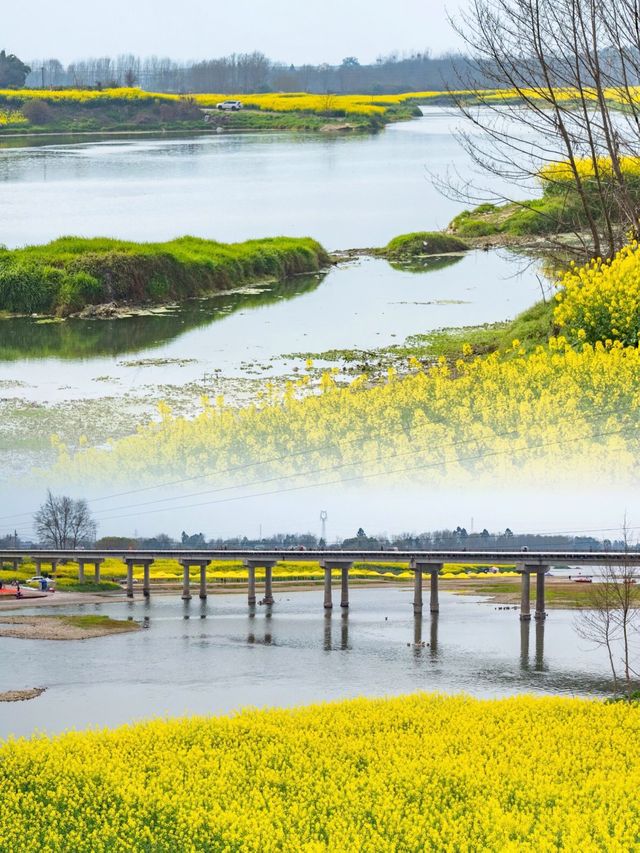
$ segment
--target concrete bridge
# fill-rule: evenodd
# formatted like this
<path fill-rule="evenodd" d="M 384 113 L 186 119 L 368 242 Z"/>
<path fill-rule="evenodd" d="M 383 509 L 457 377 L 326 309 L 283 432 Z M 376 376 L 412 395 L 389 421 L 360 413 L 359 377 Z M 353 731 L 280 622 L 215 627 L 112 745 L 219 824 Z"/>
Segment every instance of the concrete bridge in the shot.
<path fill-rule="evenodd" d="M 193 568 L 199 569 L 199 598 L 207 598 L 206 570 L 212 561 L 241 561 L 248 570 L 248 605 L 256 605 L 256 569 L 265 569 L 263 604 L 273 604 L 273 569 L 277 562 L 318 562 L 324 570 L 324 609 L 331 610 L 333 606 L 332 570 L 340 571 L 340 607 L 349 608 L 349 572 L 355 562 L 393 563 L 406 562 L 414 573 L 413 610 L 418 614 L 423 612 L 423 577 L 429 575 L 429 609 L 432 614 L 439 613 L 439 574 L 444 564 L 463 564 L 472 563 L 495 564 L 514 563 L 521 576 L 521 596 L 520 619 L 531 620 L 530 594 L 531 576 L 536 575 L 536 596 L 535 619 L 545 620 L 545 577 L 554 564 L 629 566 L 640 565 L 640 552 L 591 551 L 587 552 L 495 551 L 432 551 L 248 550 L 244 549 L 198 550 L 113 551 L 109 550 L 0 550 L 0 563 L 11 563 L 17 569 L 25 558 L 34 562 L 36 575 L 40 575 L 44 565 L 55 571 L 59 563 L 67 561 L 77 562 L 79 566 L 79 581 L 84 582 L 88 565 L 93 568 L 93 579 L 99 583 L 102 562 L 107 558 L 121 559 L 127 567 L 126 593 L 131 599 L 134 595 L 134 568 L 143 567 L 143 596 L 151 595 L 150 568 L 156 559 L 174 559 L 183 567 L 183 600 L 192 599 L 190 573 Z"/>

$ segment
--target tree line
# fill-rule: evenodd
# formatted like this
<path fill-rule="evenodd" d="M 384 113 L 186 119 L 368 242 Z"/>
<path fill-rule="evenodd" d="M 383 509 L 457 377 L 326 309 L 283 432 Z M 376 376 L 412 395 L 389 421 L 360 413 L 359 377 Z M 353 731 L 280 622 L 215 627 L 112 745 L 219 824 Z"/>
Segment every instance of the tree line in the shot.
<path fill-rule="evenodd" d="M 180 63 L 169 58 L 153 56 L 144 58 L 133 55 L 88 58 L 65 64 L 54 58 L 30 60 L 30 72 L 25 79 L 26 86 L 35 88 L 82 87 L 110 88 L 139 86 L 150 91 L 178 93 L 218 92 L 223 93 L 256 93 L 273 91 L 325 93 L 366 93 L 377 94 L 417 91 L 441 90 L 449 85 L 455 85 L 467 60 L 460 54 L 433 56 L 427 51 L 403 55 L 395 53 L 380 57 L 372 64 L 361 64 L 356 57 L 345 57 L 340 64 L 298 65 L 275 62 L 259 51 L 249 53 L 236 53 L 223 57 Z"/>
<path fill-rule="evenodd" d="M 151 550 L 189 549 L 194 550 L 213 549 L 321 549 L 327 547 L 348 550 L 396 550 L 400 551 L 447 550 L 491 551 L 528 549 L 532 550 L 581 551 L 608 550 L 638 550 L 640 545 L 630 548 L 626 535 L 622 540 L 600 539 L 590 536 L 575 536 L 556 534 L 514 533 L 509 527 L 501 532 L 489 532 L 486 528 L 479 532 L 468 532 L 465 527 L 429 531 L 418 534 L 410 533 L 370 536 L 360 527 L 354 536 L 335 540 L 329 543 L 312 533 L 281 533 L 266 537 L 237 536 L 229 538 L 216 537 L 206 538 L 203 532 L 191 533 L 183 530 L 178 540 L 166 533 L 160 533 L 152 537 L 127 537 L 107 535 L 97 539 L 97 524 L 86 500 L 54 494 L 48 489 L 45 500 L 34 516 L 35 540 L 22 541 L 15 532 L 0 538 L 0 549 L 40 546 L 63 549 L 85 547 L 119 551 L 132 549 Z"/>

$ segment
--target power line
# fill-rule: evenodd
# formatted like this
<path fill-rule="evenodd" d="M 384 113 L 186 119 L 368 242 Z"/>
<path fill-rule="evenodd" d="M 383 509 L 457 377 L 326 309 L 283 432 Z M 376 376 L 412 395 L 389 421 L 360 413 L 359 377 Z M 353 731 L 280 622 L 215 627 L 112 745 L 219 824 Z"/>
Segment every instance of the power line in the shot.
<path fill-rule="evenodd" d="M 115 520 L 125 517 L 153 514 L 170 510 L 175 511 L 259 497 L 269 496 L 318 487 L 360 481 L 395 473 L 401 473 L 418 469 L 422 470 L 440 467 L 446 465 L 447 460 L 437 462 L 394 469 L 351 477 L 317 483 L 306 484 L 251 494 L 234 496 L 211 501 L 207 501 L 181 506 L 176 506 L 130 513 L 126 516 L 108 516 L 101 521 Z M 460 462 L 474 461 L 480 459 L 516 453 L 527 452 L 552 446 L 561 446 L 579 441 L 621 434 L 638 428 L 626 427 L 622 429 L 580 436 L 573 439 L 564 439 L 532 445 L 525 448 L 519 448 L 478 454 L 456 460 Z"/>

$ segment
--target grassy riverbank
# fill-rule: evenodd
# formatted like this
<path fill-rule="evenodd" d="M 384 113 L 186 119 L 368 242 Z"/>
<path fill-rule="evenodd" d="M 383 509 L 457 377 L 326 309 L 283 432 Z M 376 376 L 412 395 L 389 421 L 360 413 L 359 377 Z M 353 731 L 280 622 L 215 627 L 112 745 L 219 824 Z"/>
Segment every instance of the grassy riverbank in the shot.
<path fill-rule="evenodd" d="M 0 311 L 66 315 L 92 305 L 110 302 L 127 305 L 159 304 L 213 293 L 267 278 L 282 279 L 293 275 L 315 271 L 328 262 L 328 255 L 316 241 L 305 238 L 275 238 L 232 244 L 224 244 L 192 237 L 186 237 L 163 243 L 135 243 L 103 238 L 86 239 L 66 237 L 45 245 L 0 251 Z"/>
<path fill-rule="evenodd" d="M 0 783 L 6 808 L 0 809 L 0 837 L 6 850 L 90 852 L 125 849 L 132 851 L 223 850 L 268 853 L 282 850 L 374 853 L 383 850 L 629 850 L 637 848 L 640 816 L 636 793 L 640 762 L 637 750 L 627 748 L 640 737 L 640 714 L 634 705 L 552 697 L 487 700 L 419 694 L 391 699 L 360 699 L 288 710 L 247 711 L 232 717 L 161 720 L 111 730 L 71 733 L 58 737 L 11 741 L 0 747 Z"/>
<path fill-rule="evenodd" d="M 391 122 L 408 120 L 421 114 L 416 103 L 434 93 L 408 93 L 397 95 L 316 95 L 304 93 L 274 93 L 242 95 L 207 94 L 179 95 L 123 88 L 98 90 L 0 90 L 0 137 L 20 134 L 179 131 L 203 130 L 207 128 L 240 131 L 286 130 L 293 131 L 321 132 L 376 131 Z M 236 112 L 220 112 L 215 109 L 217 103 L 228 98 L 240 99 L 246 109 Z"/>

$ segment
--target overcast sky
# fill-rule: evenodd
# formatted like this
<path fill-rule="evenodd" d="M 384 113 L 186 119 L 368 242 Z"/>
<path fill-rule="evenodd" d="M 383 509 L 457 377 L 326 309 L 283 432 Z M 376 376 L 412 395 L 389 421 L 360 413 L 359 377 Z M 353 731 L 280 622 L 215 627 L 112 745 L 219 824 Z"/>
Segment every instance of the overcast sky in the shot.
<path fill-rule="evenodd" d="M 87 56 L 127 53 L 169 56 L 177 59 L 200 58 L 260 50 L 272 58 L 295 63 L 336 63 L 346 56 L 355 55 L 364 63 L 395 50 L 406 51 L 430 49 L 436 54 L 456 47 L 456 38 L 449 25 L 445 9 L 455 9 L 459 0 L 402 0 L 395 2 L 376 0 L 238 0 L 229 3 L 212 0 L 112 0 L 106 5 L 89 4 L 86 0 L 64 0 L 56 4 L 48 0 L 31 0 L 25 3 L 2 4 L 2 47 L 25 59 L 57 57 L 66 62 Z"/>

